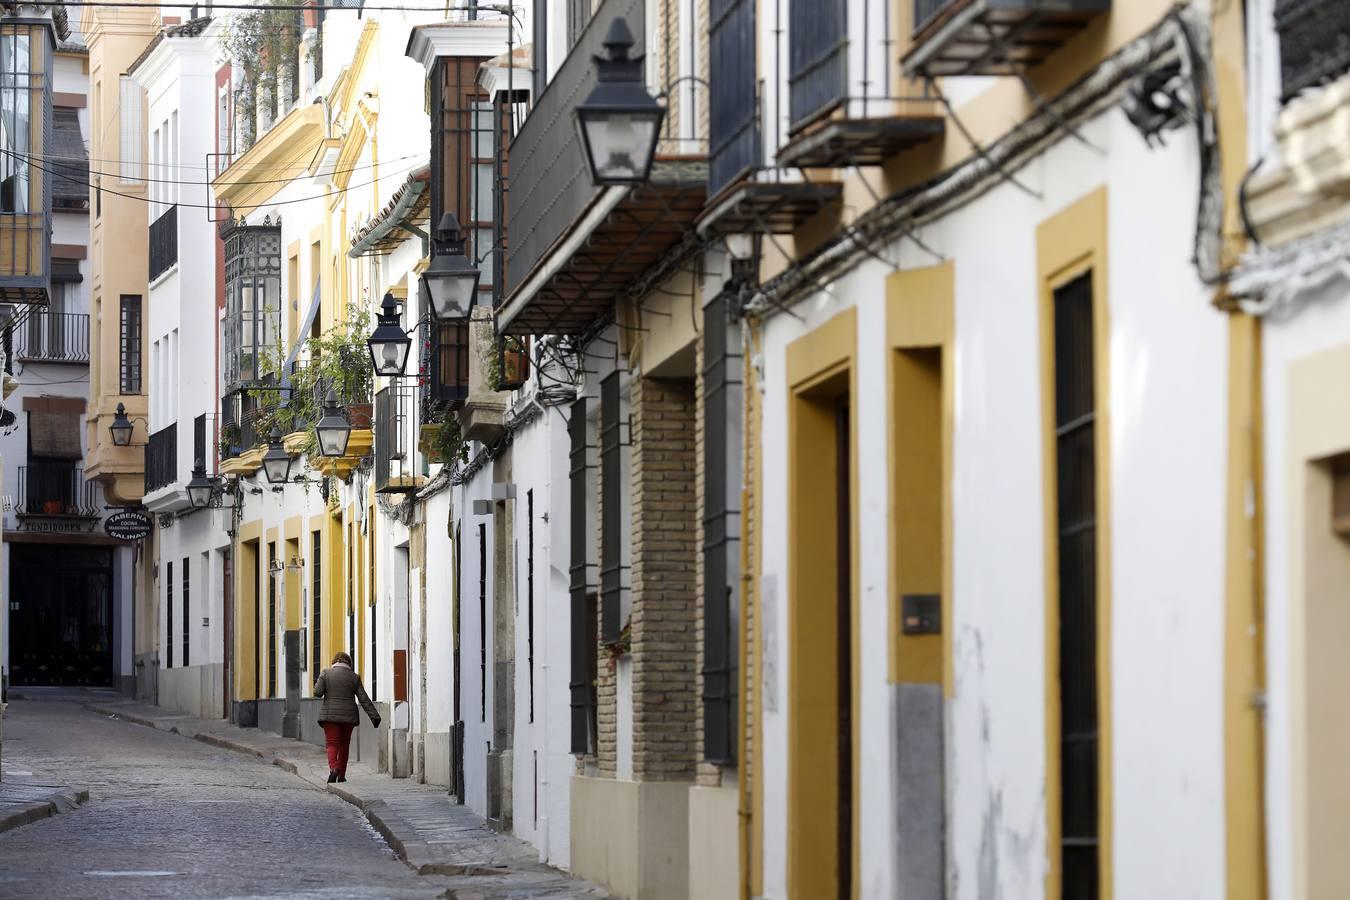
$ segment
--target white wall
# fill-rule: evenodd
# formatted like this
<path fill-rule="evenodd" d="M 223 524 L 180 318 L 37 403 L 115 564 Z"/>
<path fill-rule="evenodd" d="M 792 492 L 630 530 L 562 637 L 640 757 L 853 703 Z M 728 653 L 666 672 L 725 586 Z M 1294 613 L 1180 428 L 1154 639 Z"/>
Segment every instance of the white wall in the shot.
<path fill-rule="evenodd" d="M 1036 225 L 1104 184 L 1109 190 L 1110 439 L 1114 866 L 1116 896 L 1224 896 L 1221 694 L 1226 341 L 1225 323 L 1190 267 L 1193 213 L 1158 215 L 1161 199 L 1195 196 L 1197 164 L 1193 138 L 1179 132 L 1164 150 L 1149 151 L 1122 115 L 1113 110 L 1086 124 L 1087 139 L 1110 150 L 1104 158 L 1075 141 L 1063 141 L 1017 174 L 1041 199 L 1004 183 L 923 231 L 923 239 L 956 264 L 953 616 L 955 693 L 947 708 L 947 781 L 950 890 L 953 896 L 1041 897 L 1045 873 L 1045 593 Z M 778 315 L 765 332 L 762 541 L 768 618 L 777 626 L 776 711 L 765 711 L 765 895 L 782 898 L 786 893 L 787 588 L 786 427 L 785 344 L 851 305 L 858 307 L 858 430 L 860 502 L 862 697 L 861 885 L 865 896 L 887 896 L 895 889 L 891 860 L 890 708 L 887 699 L 887 507 L 884 290 L 887 267 L 871 260 L 794 309 L 806 322 Z M 905 268 L 931 265 L 935 260 L 904 240 L 886 251 Z"/>
<path fill-rule="evenodd" d="M 1271 900 L 1294 900 L 1294 771 L 1300 764 L 1294 756 L 1294 705 L 1302 703 L 1293 695 L 1301 680 L 1295 669 L 1302 663 L 1290 654 L 1297 641 L 1292 627 L 1303 618 L 1294 611 L 1300 599 L 1290 595 L 1290 573 L 1298 548 L 1290 544 L 1290 503 L 1287 473 L 1290 461 L 1289 367 L 1306 356 L 1350 344 L 1350 285 L 1337 281 L 1301 296 L 1291 316 L 1263 319 L 1262 333 L 1264 422 L 1264 495 L 1266 514 L 1266 563 L 1265 567 L 1267 687 L 1266 736 L 1266 811 Z"/>

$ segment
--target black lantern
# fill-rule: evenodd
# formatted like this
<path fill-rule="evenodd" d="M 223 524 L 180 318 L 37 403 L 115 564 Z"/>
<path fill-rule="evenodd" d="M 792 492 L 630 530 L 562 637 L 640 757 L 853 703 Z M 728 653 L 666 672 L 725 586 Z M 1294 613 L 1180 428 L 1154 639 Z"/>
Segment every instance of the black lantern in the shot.
<path fill-rule="evenodd" d="M 411 337 L 400 327 L 398 305 L 392 293 L 386 293 L 381 308 L 381 312 L 377 316 L 377 325 L 367 342 L 375 374 L 390 377 L 398 377 L 403 375 L 411 345 Z"/>
<path fill-rule="evenodd" d="M 282 441 L 282 435 L 279 427 L 275 426 L 269 436 L 268 450 L 263 457 L 262 464 L 268 482 L 272 484 L 283 484 L 288 480 L 292 459 L 290 455 L 284 448 Z"/>
<path fill-rule="evenodd" d="M 133 428 L 133 424 L 127 417 L 124 404 L 119 402 L 117 406 L 114 418 L 109 430 L 113 444 L 120 447 L 130 446 Z"/>
<path fill-rule="evenodd" d="M 321 455 L 327 457 L 341 457 L 345 454 L 352 428 L 344 409 L 339 405 L 334 391 L 330 388 L 324 403 L 322 416 L 315 425 L 315 432 Z"/>
<path fill-rule="evenodd" d="M 604 42 L 609 57 L 595 56 L 598 83 L 584 103 L 576 107 L 576 120 L 594 182 L 598 185 L 641 184 L 648 179 L 665 110 L 648 92 L 643 82 L 643 56 L 629 57 L 634 40 L 625 19 L 618 16 L 611 25 Z"/>
<path fill-rule="evenodd" d="M 465 241 L 454 213 L 445 212 L 435 233 L 433 256 L 427 269 L 421 276 L 423 288 L 426 292 L 435 316 L 440 319 L 467 317 L 474 302 L 481 271 L 465 256 Z"/>
<path fill-rule="evenodd" d="M 195 462 L 191 478 L 186 487 L 190 504 L 194 508 L 206 508 L 209 504 L 215 489 L 214 481 L 206 475 L 204 461 L 199 457 Z"/>

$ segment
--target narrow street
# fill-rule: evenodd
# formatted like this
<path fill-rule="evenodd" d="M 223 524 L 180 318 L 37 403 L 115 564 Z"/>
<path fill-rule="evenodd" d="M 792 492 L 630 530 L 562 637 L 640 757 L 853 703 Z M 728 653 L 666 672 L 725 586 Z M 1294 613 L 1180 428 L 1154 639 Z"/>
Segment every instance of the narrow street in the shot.
<path fill-rule="evenodd" d="M 402 864 L 354 807 L 277 768 L 194 741 L 94 714 L 74 698 L 13 701 L 5 719 L 4 765 L 7 772 L 34 771 L 90 790 L 90 801 L 80 809 L 0 834 L 0 898 L 227 897 L 435 897 L 445 891 L 441 878 L 418 876 Z"/>

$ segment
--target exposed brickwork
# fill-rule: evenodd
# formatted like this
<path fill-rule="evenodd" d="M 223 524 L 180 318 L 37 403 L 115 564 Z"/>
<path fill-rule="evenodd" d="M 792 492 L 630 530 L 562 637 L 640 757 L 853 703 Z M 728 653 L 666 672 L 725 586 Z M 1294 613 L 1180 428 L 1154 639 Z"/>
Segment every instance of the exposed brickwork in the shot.
<path fill-rule="evenodd" d="M 638 780 L 685 780 L 694 776 L 698 751 L 695 735 L 697 634 L 695 630 L 697 533 L 695 472 L 697 449 L 694 381 L 641 378 L 634 382 L 631 402 L 633 442 L 631 457 L 632 509 L 633 771 Z"/>

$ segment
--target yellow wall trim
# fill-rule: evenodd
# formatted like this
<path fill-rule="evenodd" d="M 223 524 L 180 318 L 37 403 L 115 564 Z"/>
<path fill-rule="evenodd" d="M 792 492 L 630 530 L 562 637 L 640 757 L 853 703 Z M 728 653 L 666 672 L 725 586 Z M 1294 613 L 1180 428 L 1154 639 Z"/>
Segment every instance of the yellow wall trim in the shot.
<path fill-rule="evenodd" d="M 941 265 L 895 273 L 887 278 L 887 355 L 889 400 L 888 461 L 891 482 L 889 519 L 891 532 L 889 547 L 890 615 L 889 624 L 890 682 L 942 682 L 945 697 L 953 694 L 952 651 L 952 469 L 955 367 L 953 347 L 955 322 L 955 267 L 950 261 Z M 913 460 L 906 458 L 903 473 L 900 447 L 907 445 L 906 430 L 917 424 L 904 418 L 910 397 L 899 396 L 902 368 L 910 362 L 902 351 L 931 348 L 939 354 L 941 403 L 938 435 L 932 436 L 940 449 L 941 484 L 934 499 L 926 493 L 932 471 L 932 464 L 908 472 Z M 913 488 L 926 495 L 915 502 L 936 499 L 942 504 L 938 546 L 913 547 L 915 537 L 902 529 L 901 495 Z M 927 593 L 935 591 L 942 595 L 941 635 L 903 635 L 899 603 L 902 592 Z M 907 546 L 919 557 L 937 557 L 937 572 L 918 573 L 918 580 L 911 580 L 901 563 Z"/>
<path fill-rule="evenodd" d="M 1110 433 L 1108 258 L 1108 194 L 1103 186 L 1037 226 L 1037 261 L 1042 377 L 1043 503 L 1046 594 L 1045 601 L 1046 780 L 1047 852 L 1047 899 L 1058 900 L 1062 895 L 1060 753 L 1059 635 L 1058 508 L 1053 302 L 1055 289 L 1090 271 L 1092 279 L 1093 310 L 1096 495 L 1096 593 L 1098 701 L 1098 774 L 1099 898 L 1111 900 L 1113 887 L 1112 842 L 1111 614 L 1111 529 L 1109 437 Z"/>
<path fill-rule="evenodd" d="M 850 867 L 853 897 L 859 896 L 860 807 L 856 787 L 860 770 L 861 652 L 859 642 L 856 399 L 857 311 L 849 308 L 786 347 L 789 395 L 788 418 L 788 518 L 789 546 L 816 546 L 817 552 L 792 554 L 789 563 L 787 600 L 788 722 L 787 883 L 790 897 L 838 896 L 842 867 Z M 838 837 L 838 740 L 825 710 L 836 710 L 838 683 L 836 651 L 838 625 L 837 606 L 825 598 L 837 596 L 837 566 L 848 565 L 851 573 L 849 599 L 852 726 L 852 783 L 851 860 L 835 860 Z M 836 559 L 836 484 L 821 462 L 837 456 L 835 405 L 841 400 L 849 404 L 850 561 Z"/>

